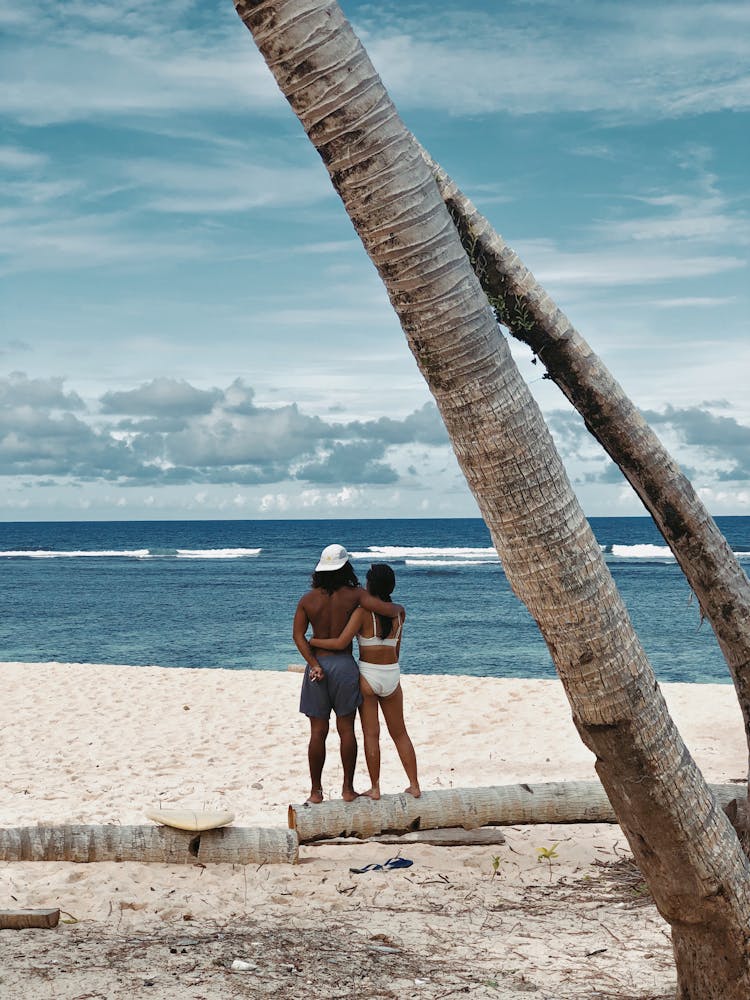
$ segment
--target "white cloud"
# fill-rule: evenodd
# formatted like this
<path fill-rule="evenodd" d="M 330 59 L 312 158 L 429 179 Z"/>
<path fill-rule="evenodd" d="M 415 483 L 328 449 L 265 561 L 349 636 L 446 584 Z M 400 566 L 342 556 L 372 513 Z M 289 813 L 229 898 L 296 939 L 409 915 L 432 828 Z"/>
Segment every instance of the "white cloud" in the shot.
<path fill-rule="evenodd" d="M 47 162 L 47 157 L 32 151 L 25 150 L 16 146 L 4 145 L 0 145 L 0 168 L 4 168 L 9 170 L 20 171 L 30 170 L 43 165 Z"/>
<path fill-rule="evenodd" d="M 317 164 L 303 168 L 282 165 L 266 166 L 253 162 L 253 151 L 247 151 L 245 156 L 209 161 L 206 157 L 200 164 L 170 160 L 130 160 L 122 166 L 128 180 L 136 183 L 143 189 L 145 206 L 160 212 L 187 213 L 207 213 L 242 212 L 263 206 L 274 206 L 308 204 L 334 197 L 324 170 Z"/>
<path fill-rule="evenodd" d="M 318 494 L 328 506 L 347 506 L 361 497 L 358 484 L 379 485 L 399 480 L 387 453 L 397 446 L 419 443 L 422 448 L 445 449 L 447 441 L 435 404 L 428 403 L 401 419 L 332 422 L 303 412 L 296 404 L 257 405 L 252 388 L 237 378 L 225 389 L 197 389 L 186 381 L 168 378 L 154 379 L 135 388 L 103 393 L 96 413 L 88 413 L 80 395 L 65 391 L 63 379 L 30 379 L 21 372 L 0 379 L 0 476 L 68 477 L 81 481 L 120 481 L 129 485 L 205 483 L 246 486 L 293 481 L 340 486 L 338 490 L 308 494 L 312 503 Z M 279 502 L 269 493 L 266 505 Z M 232 503 L 244 502 L 244 491 Z"/>
<path fill-rule="evenodd" d="M 366 47 L 400 107 L 448 110 L 455 114 L 479 114 L 498 111 L 519 115 L 561 112 L 590 112 L 648 119 L 726 109 L 742 110 L 750 106 L 750 37 L 746 5 L 740 3 L 648 6 L 642 3 L 623 4 L 583 2 L 568 8 L 563 22 L 559 6 L 548 1 L 532 5 L 511 2 L 503 5 L 503 15 L 452 9 L 415 19 L 408 11 L 362 21 Z"/>
<path fill-rule="evenodd" d="M 95 3 L 66 4 L 43 1 L 34 8 L 35 18 L 16 17 L 11 23 L 0 71 L 0 110 L 24 123 L 35 125 L 117 117 L 124 119 L 136 117 L 158 129 L 158 119 L 180 111 L 235 111 L 241 107 L 245 113 L 281 112 L 284 105 L 273 80 L 247 33 L 229 6 L 226 10 L 187 10 L 182 3 L 130 4 L 125 8 L 106 8 L 106 17 L 99 16 L 105 7 Z M 39 35 L 39 23 L 46 25 L 44 35 Z"/>
<path fill-rule="evenodd" d="M 367 10 L 359 11 L 358 26 L 373 60 L 400 106 L 469 114 L 499 111 L 522 115 L 562 111 L 591 112 L 650 118 L 750 106 L 750 48 L 746 6 L 739 3 L 650 5 L 583 2 L 567 9 L 564 22 L 557 6 L 548 0 L 532 6 L 519 2 L 504 3 L 502 18 L 491 12 L 457 10 L 455 4 L 431 5 L 431 16 L 396 7 L 369 18 Z M 178 3 L 146 4 L 135 2 L 118 9 L 95 3 L 54 3 L 42 0 L 31 17 L 21 9 L 0 11 L 9 35 L 0 82 L 0 107 L 24 122 L 36 124 L 112 117 L 150 119 L 153 128 L 177 111 L 275 114 L 284 112 L 284 103 L 249 34 L 231 9 Z"/>
<path fill-rule="evenodd" d="M 517 250 L 526 264 L 543 285 L 569 287 L 611 287 L 649 284 L 676 279 L 683 280 L 726 273 L 747 267 L 747 260 L 730 253 L 691 253 L 651 247 L 643 251 L 625 247 L 620 244 L 604 244 L 598 249 L 577 251 L 559 248 L 552 240 L 538 239 L 519 242 Z"/>
<path fill-rule="evenodd" d="M 671 309 L 674 308 L 715 308 L 726 305 L 732 304 L 736 301 L 735 297 L 686 296 L 677 298 L 669 298 L 653 300 L 650 304 L 657 308 Z"/>

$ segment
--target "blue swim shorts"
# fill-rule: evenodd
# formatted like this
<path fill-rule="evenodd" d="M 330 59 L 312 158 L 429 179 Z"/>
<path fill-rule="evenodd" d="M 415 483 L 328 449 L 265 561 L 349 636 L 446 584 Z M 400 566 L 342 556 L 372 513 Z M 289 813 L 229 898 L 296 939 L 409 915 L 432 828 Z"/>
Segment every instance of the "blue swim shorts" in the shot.
<path fill-rule="evenodd" d="M 319 661 L 324 673 L 323 680 L 311 681 L 309 674 L 309 665 L 305 670 L 300 699 L 300 712 L 310 717 L 329 719 L 332 708 L 337 716 L 345 716 L 354 713 L 362 702 L 359 684 L 359 670 L 357 664 L 350 652 L 319 656 Z"/>

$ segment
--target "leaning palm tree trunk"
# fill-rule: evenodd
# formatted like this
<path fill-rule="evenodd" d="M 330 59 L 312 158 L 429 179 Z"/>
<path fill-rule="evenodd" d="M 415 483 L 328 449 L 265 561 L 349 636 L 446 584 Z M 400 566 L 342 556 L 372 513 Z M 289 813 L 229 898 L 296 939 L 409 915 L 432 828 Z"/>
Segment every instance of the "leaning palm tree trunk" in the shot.
<path fill-rule="evenodd" d="M 575 498 L 542 416 L 519 374 L 429 170 L 335 0 L 236 0 L 237 9 L 284 93 L 323 160 L 366 249 L 380 273 L 418 363 L 436 399 L 460 463 L 492 535 L 510 583 L 538 622 L 564 685 L 580 735 L 597 757 L 597 771 L 660 911 L 671 924 L 681 998 L 745 1000 L 750 993 L 750 962 L 746 946 L 750 914 L 750 866 L 730 825 L 681 740 L 592 533 Z"/>
<path fill-rule="evenodd" d="M 229 864 L 298 863 L 298 837 L 294 831 L 281 828 L 253 828 L 225 827 L 200 833 L 183 831 L 164 826 L 144 825 L 139 826 L 81 825 L 47 826 L 0 829 L 0 861 L 60 861 L 81 863 L 129 861 L 172 864 L 223 863 Z"/>
<path fill-rule="evenodd" d="M 750 746 L 750 582 L 727 542 L 690 483 L 608 369 L 519 259 L 441 167 L 423 151 L 473 266 L 497 318 L 513 336 L 529 345 L 545 365 L 548 375 L 581 414 L 588 429 L 617 464 L 647 508 L 682 569 L 716 635 L 734 682 L 744 720 L 746 737 Z"/>
<path fill-rule="evenodd" d="M 470 830 L 489 825 L 607 823 L 616 822 L 615 814 L 601 784 L 595 781 L 568 781 L 426 791 L 417 799 L 408 794 L 384 795 L 377 802 L 363 795 L 352 802 L 333 800 L 314 805 L 307 803 L 288 806 L 288 825 L 298 833 L 300 843 L 342 837 L 366 838 L 385 832 L 402 833 L 459 827 Z M 722 806 L 728 806 L 738 792 L 737 785 L 711 785 L 711 789 Z"/>

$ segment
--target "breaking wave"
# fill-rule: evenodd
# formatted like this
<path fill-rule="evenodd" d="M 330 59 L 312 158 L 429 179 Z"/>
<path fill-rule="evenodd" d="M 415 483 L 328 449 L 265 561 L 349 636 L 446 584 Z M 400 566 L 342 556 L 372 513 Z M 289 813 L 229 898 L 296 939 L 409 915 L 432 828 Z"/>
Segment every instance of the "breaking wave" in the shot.
<path fill-rule="evenodd" d="M 0 558 L 58 559 L 63 558 L 114 558 L 137 559 L 181 558 L 198 559 L 231 559 L 253 557 L 262 552 L 261 548 L 223 548 L 221 549 L 174 549 L 90 550 L 0 550 Z"/>

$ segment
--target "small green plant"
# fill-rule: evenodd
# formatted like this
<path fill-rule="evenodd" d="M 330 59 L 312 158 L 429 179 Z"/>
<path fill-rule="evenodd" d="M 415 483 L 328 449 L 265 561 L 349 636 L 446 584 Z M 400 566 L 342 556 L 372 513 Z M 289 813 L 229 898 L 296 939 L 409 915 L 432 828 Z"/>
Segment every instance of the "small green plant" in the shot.
<path fill-rule="evenodd" d="M 559 842 L 557 842 L 548 847 L 537 848 L 537 862 L 539 863 L 545 861 L 547 862 L 549 870 L 549 879 L 552 880 L 552 860 L 558 857 L 558 854 L 556 848 Z"/>
<path fill-rule="evenodd" d="M 499 855 L 497 856 L 492 856 L 491 859 L 492 871 L 493 869 L 492 880 L 496 877 L 498 873 L 501 859 Z"/>

